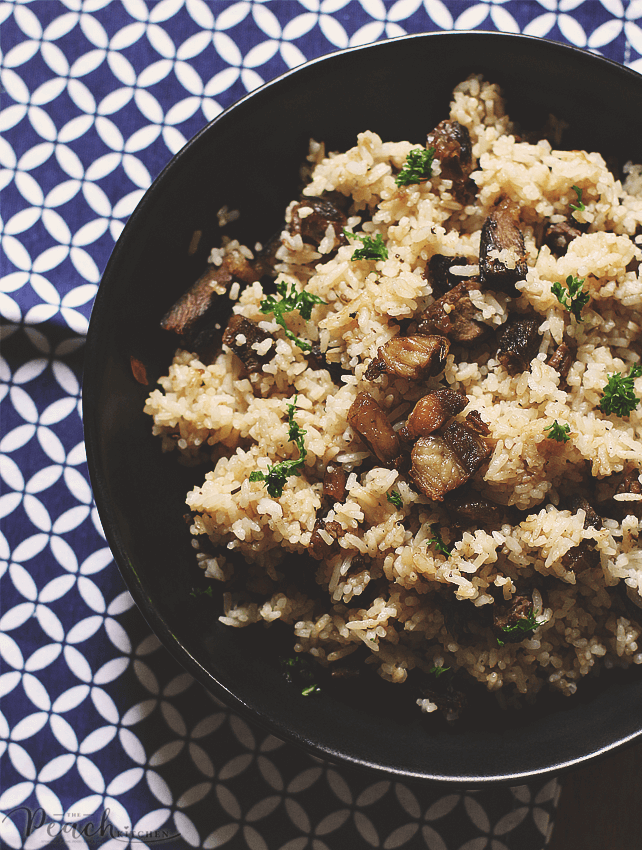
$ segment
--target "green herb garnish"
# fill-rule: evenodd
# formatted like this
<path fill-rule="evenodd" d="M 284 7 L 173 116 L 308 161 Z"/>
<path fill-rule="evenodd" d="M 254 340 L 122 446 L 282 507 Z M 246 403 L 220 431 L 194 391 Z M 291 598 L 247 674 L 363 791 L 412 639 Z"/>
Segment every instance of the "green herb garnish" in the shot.
<path fill-rule="evenodd" d="M 430 525 L 430 529 L 433 535 L 428 541 L 428 544 L 434 544 L 436 550 L 447 557 L 449 557 L 451 553 L 451 548 L 447 547 L 442 538 L 440 532 L 440 527 L 438 523 L 434 523 Z"/>
<path fill-rule="evenodd" d="M 280 659 L 281 668 L 285 679 L 290 683 L 301 687 L 301 696 L 308 696 L 322 692 L 321 688 L 313 681 L 315 677 L 315 673 L 308 659 L 300 656 L 294 657 L 285 657 Z"/>
<path fill-rule="evenodd" d="M 294 284 L 289 284 L 283 280 L 276 284 L 277 293 L 282 297 L 278 302 L 275 297 L 271 295 L 265 297 L 262 301 L 259 308 L 262 314 L 273 313 L 276 322 L 284 329 L 286 336 L 292 340 L 302 351 L 309 351 L 312 347 L 311 343 L 298 338 L 287 326 L 283 315 L 290 312 L 297 311 L 305 321 L 310 320 L 312 308 L 316 304 L 327 304 L 321 298 L 305 291 L 298 292 Z"/>
<path fill-rule="evenodd" d="M 403 502 L 401 496 L 398 491 L 393 490 L 387 494 L 387 501 L 393 504 L 395 507 L 400 508 L 403 506 Z"/>
<path fill-rule="evenodd" d="M 560 425 L 555 419 L 554 423 L 548 426 L 544 427 L 543 431 L 549 431 L 547 438 L 555 440 L 555 441 L 565 443 L 570 439 L 570 427 L 568 424 Z"/>
<path fill-rule="evenodd" d="M 346 237 L 350 239 L 357 239 L 362 242 L 362 248 L 354 250 L 350 260 L 386 260 L 388 257 L 388 251 L 383 241 L 382 235 L 379 232 L 374 239 L 366 235 L 357 235 L 344 228 L 343 232 Z"/>
<path fill-rule="evenodd" d="M 434 666 L 428 671 L 432 674 L 437 678 L 443 674 L 451 669 L 450 667 L 446 667 L 440 666 L 441 667 Z"/>
<path fill-rule="evenodd" d="M 426 148 L 419 148 L 411 150 L 408 154 L 405 162 L 395 181 L 397 186 L 404 186 L 418 183 L 431 177 L 434 157 L 436 152 L 434 147 Z"/>
<path fill-rule="evenodd" d="M 299 453 L 299 458 L 283 461 L 269 467 L 266 473 L 259 470 L 252 471 L 248 479 L 252 482 L 261 481 L 265 482 L 269 496 L 276 498 L 280 497 L 287 479 L 290 476 L 301 477 L 300 469 L 303 465 L 307 452 L 304 445 L 304 436 L 307 432 L 301 429 L 294 419 L 295 406 L 298 396 L 295 396 L 293 402 L 287 405 L 288 412 L 289 440 L 296 443 Z"/>
<path fill-rule="evenodd" d="M 577 204 L 570 204 L 570 209 L 577 211 L 583 211 L 587 208 L 582 201 L 583 190 L 573 184 L 572 188 L 575 192 L 577 196 Z"/>
<path fill-rule="evenodd" d="M 531 633 L 538 628 L 539 624 L 537 621 L 534 609 L 533 607 L 527 616 L 519 619 L 515 624 L 502 627 L 502 631 L 507 635 L 523 632 L 523 640 Z M 505 645 L 505 642 L 497 638 L 497 642 L 499 646 Z"/>
<path fill-rule="evenodd" d="M 561 283 L 557 282 L 553 283 L 551 287 L 552 293 L 556 296 L 558 301 L 569 311 L 570 311 L 578 322 L 583 322 L 581 315 L 582 310 L 590 300 L 589 294 L 581 291 L 585 280 L 569 275 L 566 280 L 567 289 L 564 289 Z"/>
<path fill-rule="evenodd" d="M 190 591 L 189 595 L 196 598 L 207 596 L 212 597 L 213 589 L 211 585 L 204 589 L 200 588 L 195 588 Z"/>
<path fill-rule="evenodd" d="M 634 387 L 634 379 L 642 375 L 642 366 L 635 364 L 631 368 L 627 377 L 621 373 L 609 375 L 607 384 L 603 389 L 603 394 L 600 404 L 600 408 L 606 415 L 615 414 L 621 417 L 627 417 L 638 405 L 641 399 L 635 396 Z"/>

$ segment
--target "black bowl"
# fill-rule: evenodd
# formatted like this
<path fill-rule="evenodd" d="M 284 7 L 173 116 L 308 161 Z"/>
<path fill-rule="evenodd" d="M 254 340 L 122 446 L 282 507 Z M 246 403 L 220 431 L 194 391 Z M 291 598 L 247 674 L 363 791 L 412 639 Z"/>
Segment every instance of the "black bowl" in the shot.
<path fill-rule="evenodd" d="M 617 168 L 628 159 L 642 163 L 642 76 L 584 51 L 529 37 L 476 32 L 416 35 L 339 52 L 295 69 L 238 102 L 201 131 L 170 163 L 143 198 L 118 241 L 100 286 L 90 324 L 84 385 L 84 413 L 89 466 L 99 513 L 110 545 L 130 591 L 151 626 L 169 650 L 212 693 L 274 733 L 328 759 L 401 776 L 470 784 L 520 780 L 569 767 L 642 735 L 642 680 L 634 670 L 611 672 L 583 684 L 574 698 L 544 697 L 535 708 L 503 713 L 485 696 L 466 721 L 452 728 L 432 715 L 424 719 L 404 690 L 381 682 L 329 686 L 316 698 L 304 698 L 280 675 L 278 657 L 291 648 L 278 628 L 229 629 L 217 621 L 221 600 L 198 600 L 188 594 L 200 577 L 184 518 L 184 496 L 196 478 L 176 464 L 176 456 L 163 456 L 142 407 L 149 388 L 133 378 L 131 357 L 144 363 L 151 386 L 167 369 L 173 346 L 158 329 L 161 315 L 202 272 L 210 249 L 220 238 L 214 211 L 225 205 L 243 212 L 230 234 L 251 245 L 278 232 L 286 204 L 297 194 L 298 170 L 310 137 L 325 141 L 329 150 L 351 147 L 358 132 L 369 128 L 385 138 L 421 142 L 428 131 L 447 115 L 451 88 L 474 71 L 503 86 L 511 116 L 528 128 L 541 127 L 549 112 L 569 123 L 562 146 L 601 151 Z M 197 252 L 187 254 L 193 232 L 203 231 Z"/>

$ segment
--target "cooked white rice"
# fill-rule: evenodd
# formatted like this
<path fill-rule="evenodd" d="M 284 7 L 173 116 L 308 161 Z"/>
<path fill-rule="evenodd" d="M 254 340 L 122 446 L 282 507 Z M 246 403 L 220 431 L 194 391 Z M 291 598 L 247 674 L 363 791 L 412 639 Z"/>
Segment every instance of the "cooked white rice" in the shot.
<path fill-rule="evenodd" d="M 451 181 L 442 178 L 437 160 L 430 180 L 399 189 L 394 177 L 417 142 L 384 142 L 373 132 L 362 132 L 350 151 L 326 155 L 322 144 L 311 143 L 307 196 L 337 191 L 353 199 L 348 227 L 384 238 L 388 260 L 351 262 L 352 243 L 334 251 L 331 235 L 316 249 L 285 229 L 277 256 L 279 277 L 323 299 L 306 323 L 297 313 L 286 314 L 293 333 L 320 345 L 327 358 L 349 372 L 337 387 L 327 370 L 311 368 L 305 355 L 261 309 L 262 285 L 232 286 L 233 311 L 255 321 L 275 338 L 258 353 L 274 355 L 258 376 L 249 377 L 237 357 L 227 348 L 208 366 L 188 351 L 178 350 L 168 373 L 150 395 L 145 408 L 165 450 L 178 450 L 184 462 L 210 464 L 203 482 L 186 496 L 193 518 L 191 533 L 204 543 L 199 559 L 209 579 L 231 581 L 235 553 L 254 566 L 241 566 L 246 591 L 226 591 L 223 623 L 233 626 L 280 620 L 292 627 L 294 649 L 335 667 L 359 647 L 365 647 L 366 662 L 388 681 L 403 682 L 415 667 L 429 676 L 436 666 L 463 670 L 511 703 L 516 693 L 534 695 L 546 682 L 568 695 L 594 667 L 641 663 L 640 626 L 620 602 L 619 582 L 642 594 L 642 554 L 635 515 L 584 529 L 584 512 L 560 509 L 560 496 L 575 482 L 581 488 L 588 467 L 605 499 L 617 473 L 642 466 L 642 411 L 638 406 L 627 419 L 602 413 L 599 404 L 608 376 L 638 363 L 642 312 L 642 281 L 637 269 L 642 254 L 635 237 L 642 224 L 642 167 L 629 165 L 624 185 L 611 174 L 600 153 L 554 150 L 546 140 L 533 145 L 515 136 L 498 88 L 474 76 L 455 89 L 449 117 L 469 129 L 477 166 L 472 176 L 479 189 L 474 203 L 464 207 L 453 197 Z M 527 372 L 511 376 L 496 358 L 491 343 L 464 360 L 458 347 L 451 348 L 444 374 L 419 385 L 385 375 L 375 381 L 364 380 L 365 369 L 382 345 L 399 333 L 399 320 L 416 318 L 434 299 L 423 272 L 433 254 L 479 259 L 481 225 L 502 193 L 518 203 L 529 268 L 517 300 L 495 292 L 474 292 L 479 319 L 494 328 L 505 321 L 509 310 L 531 308 L 541 316 L 542 346 Z M 417 492 L 408 476 L 375 463 L 346 419 L 357 394 L 367 390 L 398 424 L 404 421 L 417 399 L 440 382 L 468 396 L 466 412 L 477 410 L 490 428 L 491 459 L 474 476 L 475 485 L 489 500 L 524 511 L 519 524 L 454 533 L 440 505 Z M 462 605 L 489 606 L 499 592 L 507 602 L 537 573 L 544 581 L 537 629 L 521 642 L 499 645 L 490 628 L 471 625 L 467 641 L 450 631 L 442 609 L 447 593 Z M 249 481 L 251 472 L 299 455 L 288 437 L 288 406 L 296 398 L 296 421 L 305 431 L 306 467 L 301 477 L 288 477 L 281 497 L 270 498 L 262 481 Z M 559 259 L 540 243 L 543 220 L 562 221 L 577 198 L 573 185 L 581 188 L 586 209 L 575 218 L 589 226 Z M 591 300 L 578 324 L 551 291 L 552 283 L 582 276 Z M 344 532 L 326 560 L 314 561 L 306 556 L 317 518 L 339 522 Z M 328 465 L 342 465 L 348 474 L 346 501 L 328 507 L 322 496 L 322 478 Z M 600 554 L 600 565 L 577 574 L 563 565 L 564 555 L 583 540 L 590 540 Z M 565 385 L 546 359 L 565 334 L 577 343 L 577 353 Z M 292 554 L 294 568 L 316 576 L 318 591 L 313 597 L 295 589 L 296 579 L 283 580 L 279 565 Z M 543 430 L 555 421 L 570 425 L 570 441 L 558 444 Z M 430 543 L 434 522 L 453 551 L 447 558 Z M 215 264 L 239 243 L 228 241 L 210 257 Z M 400 509 L 386 499 L 392 489 L 402 497 Z M 436 707 L 428 697 L 418 701 L 426 712 Z M 624 506 L 637 502 L 633 494 L 618 497 Z M 642 396 L 642 377 L 634 385 Z"/>

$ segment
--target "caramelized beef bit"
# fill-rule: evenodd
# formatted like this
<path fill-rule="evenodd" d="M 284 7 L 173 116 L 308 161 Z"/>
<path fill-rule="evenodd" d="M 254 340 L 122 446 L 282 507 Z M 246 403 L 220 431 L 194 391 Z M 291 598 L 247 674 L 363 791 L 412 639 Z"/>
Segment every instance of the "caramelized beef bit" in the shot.
<path fill-rule="evenodd" d="M 489 289 L 501 291 L 513 296 L 519 295 L 514 285 L 519 281 L 525 279 L 527 273 L 526 252 L 523 235 L 518 225 L 519 221 L 518 209 L 514 203 L 502 195 L 482 227 L 480 246 L 480 274 L 482 284 Z M 496 256 L 497 252 L 507 252 L 500 257 Z"/>
<path fill-rule="evenodd" d="M 309 554 L 317 560 L 322 560 L 328 556 L 334 543 L 343 533 L 343 529 L 340 523 L 335 521 L 327 521 L 323 519 L 317 519 L 310 539 Z M 325 537 L 326 534 L 331 539 L 330 543 Z M 325 533 L 322 536 L 321 531 Z"/>
<path fill-rule="evenodd" d="M 452 493 L 443 504 L 452 524 L 462 528 L 480 528 L 486 530 L 498 529 L 504 524 L 506 516 L 505 508 L 485 498 L 472 488 L 465 486 Z"/>
<path fill-rule="evenodd" d="M 616 491 L 615 495 L 628 494 L 642 495 L 642 486 L 639 480 L 639 470 L 636 468 L 626 472 Z M 632 515 L 642 520 L 642 500 L 628 501 L 613 500 L 617 506 L 622 518 L 627 515 Z"/>
<path fill-rule="evenodd" d="M 412 464 L 410 474 L 417 488 L 432 501 L 443 501 L 445 495 L 465 483 L 470 476 L 455 452 L 442 437 L 434 435 L 419 438 L 414 444 L 411 455 Z"/>
<path fill-rule="evenodd" d="M 477 470 L 484 460 L 488 458 L 493 451 L 483 438 L 472 428 L 466 424 L 453 421 L 443 430 L 443 438 L 448 447 L 455 453 L 461 465 L 470 477 Z"/>
<path fill-rule="evenodd" d="M 458 270 L 468 266 L 470 262 L 467 257 L 448 257 L 444 255 L 436 254 L 429 261 L 424 271 L 423 276 L 426 281 L 429 282 L 434 293 L 441 295 L 449 291 L 463 281 L 469 280 L 473 275 L 460 274 L 452 271 L 453 268 Z"/>
<path fill-rule="evenodd" d="M 533 630 L 511 629 L 521 621 L 530 617 L 533 612 L 533 602 L 525 596 L 516 595 L 508 605 L 494 604 L 493 609 L 493 631 L 496 637 L 504 643 L 519 643 L 531 636 Z"/>
<path fill-rule="evenodd" d="M 454 184 L 462 184 L 467 181 L 474 168 L 472 153 L 472 145 L 468 128 L 455 121 L 443 120 L 433 131 L 427 135 L 426 148 L 432 147 L 435 151 L 434 157 L 440 162 L 442 177 L 452 180 Z"/>
<path fill-rule="evenodd" d="M 346 215 L 334 202 L 326 198 L 314 197 L 305 197 L 293 207 L 289 227 L 290 232 L 294 234 L 300 234 L 304 242 L 318 246 L 325 237 L 329 225 L 331 225 L 335 236 L 335 248 L 346 242 L 343 230 L 347 223 Z"/>
<path fill-rule="evenodd" d="M 566 220 L 561 222 L 550 224 L 545 229 L 543 242 L 548 246 L 554 256 L 559 257 L 565 254 L 571 242 L 576 238 L 581 235 L 580 229 L 569 220 Z"/>
<path fill-rule="evenodd" d="M 576 350 L 575 346 L 563 341 L 556 349 L 548 360 L 548 365 L 555 369 L 560 374 L 561 380 L 560 384 L 564 382 L 575 360 Z"/>
<path fill-rule="evenodd" d="M 416 335 L 396 337 L 392 339 L 378 350 L 377 356 L 370 363 L 365 374 L 366 380 L 374 380 L 384 372 L 408 380 L 417 381 L 430 374 L 438 374 L 443 368 L 450 346 L 449 340 L 442 336 L 416 334 Z"/>
<path fill-rule="evenodd" d="M 429 393 L 419 400 L 410 415 L 404 427 L 404 438 L 411 439 L 429 435 L 438 429 L 449 419 L 459 413 L 466 407 L 468 400 L 466 396 L 450 389 L 446 388 Z"/>
<path fill-rule="evenodd" d="M 490 436 L 490 428 L 484 421 L 478 411 L 472 409 L 466 416 L 466 424 L 476 432 L 482 436 Z"/>
<path fill-rule="evenodd" d="M 351 426 L 359 435 L 370 451 L 385 465 L 395 465 L 401 455 L 399 439 L 385 413 L 373 397 L 368 392 L 361 392 L 357 396 L 348 413 L 348 421 Z"/>
<path fill-rule="evenodd" d="M 341 466 L 328 466 L 325 472 L 323 482 L 323 495 L 329 497 L 334 502 L 342 502 L 345 500 L 346 488 L 346 474 L 344 470 Z"/>
<path fill-rule="evenodd" d="M 595 543 L 591 540 L 582 540 L 578 545 L 573 547 L 565 553 L 561 560 L 561 564 L 565 569 L 573 572 L 577 575 L 585 570 L 597 567 L 600 563 L 600 554 L 595 548 Z M 584 529 L 591 527 L 598 529 L 602 528 L 602 519 L 585 497 L 578 495 L 572 495 L 568 501 L 567 508 L 575 513 L 580 510 L 585 510 Z"/>
<path fill-rule="evenodd" d="M 529 317 L 517 316 L 508 321 L 505 326 L 501 329 L 498 341 L 497 359 L 512 375 L 529 370 L 531 361 L 538 353 L 540 342 L 538 330 L 540 323 L 539 319 Z"/>
<path fill-rule="evenodd" d="M 240 315 L 232 315 L 224 332 L 222 341 L 236 354 L 243 363 L 249 373 L 257 373 L 261 371 L 263 365 L 268 362 L 274 355 L 274 345 L 270 346 L 266 354 L 260 356 L 252 346 L 271 338 L 269 333 L 263 330 L 254 322 Z"/>
<path fill-rule="evenodd" d="M 204 274 L 178 300 L 162 318 L 160 325 L 163 330 L 171 331 L 180 337 L 183 344 L 187 347 L 191 346 L 193 338 L 199 327 L 206 321 L 220 294 L 228 288 L 233 280 L 233 275 L 226 265 L 218 266 L 210 264 Z"/>
<path fill-rule="evenodd" d="M 425 310 L 418 326 L 419 333 L 430 334 L 441 334 L 453 342 L 467 344 L 478 342 L 488 334 L 488 327 L 475 319 L 478 313 L 469 296 L 469 292 L 480 287 L 478 280 L 474 278 L 460 283 L 432 304 Z"/>

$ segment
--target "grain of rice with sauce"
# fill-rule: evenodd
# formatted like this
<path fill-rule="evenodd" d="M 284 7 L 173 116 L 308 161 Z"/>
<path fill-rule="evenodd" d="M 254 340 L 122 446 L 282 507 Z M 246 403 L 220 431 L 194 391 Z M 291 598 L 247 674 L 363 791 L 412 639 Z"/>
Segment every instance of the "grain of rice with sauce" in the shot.
<path fill-rule="evenodd" d="M 557 150 L 545 139 L 532 144 L 516 135 L 497 87 L 474 75 L 455 89 L 449 118 L 427 138 L 435 151 L 431 177 L 407 186 L 395 182 L 409 153 L 425 143 L 384 142 L 373 132 L 362 132 L 350 151 L 326 155 L 322 144 L 311 143 L 304 198 L 290 204 L 272 269 L 277 280 L 316 296 L 308 321 L 297 310 L 283 314 L 290 336 L 269 312 L 263 312 L 265 276 L 237 279 L 227 290 L 242 330 L 216 356 L 183 346 L 145 405 L 165 451 L 177 449 L 185 463 L 210 463 L 205 481 L 187 495 L 201 565 L 211 579 L 231 582 L 220 621 L 232 627 L 279 620 L 292 628 L 294 649 L 335 670 L 365 663 L 387 681 L 420 683 L 418 704 L 429 713 L 441 703 L 433 685 L 441 668 L 476 679 L 511 705 L 535 694 L 547 683 L 569 695 L 593 668 L 641 664 L 642 551 L 638 542 L 641 508 L 642 412 L 637 405 L 624 416 L 600 408 L 609 376 L 628 374 L 639 361 L 642 317 L 641 251 L 634 234 L 642 229 L 642 167 L 627 165 L 623 183 L 612 175 L 599 153 Z M 441 335 L 449 353 L 429 369 L 386 369 L 386 343 Z M 258 473 L 301 455 L 289 431 L 292 418 L 305 434 L 301 474 L 286 476 L 281 495 L 271 496 Z M 444 399 L 466 398 L 431 431 L 414 408 L 421 398 L 447 389 Z M 393 427 L 393 458 L 382 462 L 358 406 L 364 404 Z M 590 299 L 576 318 L 553 289 L 576 278 Z M 221 268 L 232 254 L 250 263 L 258 256 L 228 239 L 210 258 L 211 269 Z M 387 249 L 386 259 L 351 259 L 356 249 L 380 234 Z M 456 435 L 477 445 L 481 455 L 468 468 Z M 320 231 L 314 200 L 329 199 L 340 212 L 320 214 Z M 426 460 L 438 484 L 427 485 L 418 466 Z M 460 472 L 459 485 L 450 487 L 446 460 Z M 642 394 L 642 380 L 633 369 L 631 391 Z M 294 336 L 314 346 L 315 357 L 297 345 Z M 249 367 L 241 352 L 251 351 L 259 363 Z M 339 480 L 339 497 L 326 481 Z M 318 593 L 306 590 L 315 575 Z"/>

